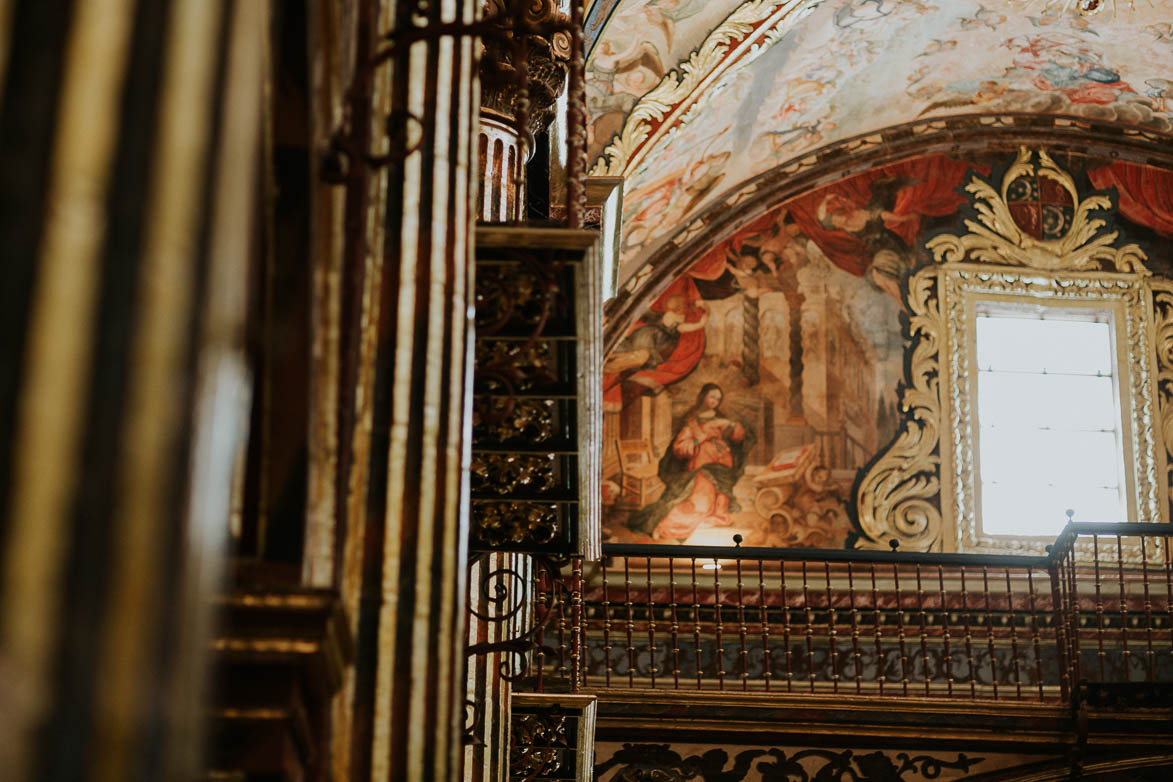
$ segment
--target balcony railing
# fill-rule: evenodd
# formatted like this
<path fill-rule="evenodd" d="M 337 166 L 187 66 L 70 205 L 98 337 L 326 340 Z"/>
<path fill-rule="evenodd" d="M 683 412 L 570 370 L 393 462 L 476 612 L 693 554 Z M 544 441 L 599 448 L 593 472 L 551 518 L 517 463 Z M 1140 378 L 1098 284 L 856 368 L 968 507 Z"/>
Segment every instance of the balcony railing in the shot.
<path fill-rule="evenodd" d="M 1079 682 L 1173 682 L 1173 534 L 1168 527 L 1139 524 L 1069 524 L 1045 557 L 717 547 L 691 547 L 665 551 L 665 546 L 606 545 L 601 564 L 572 560 L 557 579 L 548 568 L 536 594 L 537 643 L 531 680 L 535 689 L 598 692 L 620 689 L 826 694 L 1050 702 L 1068 699 Z"/>

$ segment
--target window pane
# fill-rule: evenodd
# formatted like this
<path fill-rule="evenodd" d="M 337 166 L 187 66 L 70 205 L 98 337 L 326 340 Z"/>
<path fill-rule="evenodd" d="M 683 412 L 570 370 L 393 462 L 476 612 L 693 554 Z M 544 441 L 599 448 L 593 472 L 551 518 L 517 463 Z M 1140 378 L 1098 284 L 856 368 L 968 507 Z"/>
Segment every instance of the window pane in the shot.
<path fill-rule="evenodd" d="M 978 372 L 978 416 L 982 426 L 1006 426 L 1040 428 L 1061 428 L 1092 430 L 1114 430 L 1118 425 L 1119 415 L 1116 407 L 1113 379 L 1108 377 L 1059 375 L 1013 374 L 995 372 Z"/>
<path fill-rule="evenodd" d="M 1008 428 L 983 429 L 979 436 L 981 475 L 983 481 L 1021 481 L 1023 476 L 1044 484 L 1116 487 L 1119 481 L 1116 438 L 1113 432 L 1074 432 L 1050 430 L 1020 430 Z"/>
<path fill-rule="evenodd" d="M 1058 487 L 1024 483 L 1004 484 L 983 482 L 981 502 L 982 526 L 985 534 L 1019 536 L 1053 536 L 1067 523 L 1066 511 L 1073 508 L 1075 521 L 1094 522 L 1121 522 L 1127 519 L 1120 491 L 1113 489 L 1097 489 L 1073 487 Z"/>
<path fill-rule="evenodd" d="M 1085 320 L 1064 320 L 1062 310 L 1050 318 L 982 314 L 977 320 L 977 404 L 981 526 L 985 534 L 1019 536 L 1052 536 L 1066 523 L 1066 510 L 1074 509 L 1078 521 L 1120 522 L 1128 520 L 1121 484 L 1123 473 L 1118 395 L 1112 375 L 1116 362 L 1110 322 L 1094 322 L 1111 314 L 1090 312 Z"/>
<path fill-rule="evenodd" d="M 1060 319 L 1061 312 L 1053 318 L 989 315 L 978 315 L 976 319 L 978 365 L 980 369 L 1058 373 L 1112 374 L 1114 365 L 1110 323 Z"/>

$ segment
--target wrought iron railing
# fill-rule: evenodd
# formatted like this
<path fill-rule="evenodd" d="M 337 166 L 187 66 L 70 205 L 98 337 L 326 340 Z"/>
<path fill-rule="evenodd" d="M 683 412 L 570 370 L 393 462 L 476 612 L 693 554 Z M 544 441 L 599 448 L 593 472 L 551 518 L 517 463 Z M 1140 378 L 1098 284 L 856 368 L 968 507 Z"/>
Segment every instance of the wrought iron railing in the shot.
<path fill-rule="evenodd" d="M 1173 682 L 1173 533 L 1165 526 L 1137 524 L 1069 524 L 1046 557 L 720 547 L 689 547 L 672 550 L 650 545 L 606 545 L 601 563 L 570 562 L 555 585 L 548 570 L 536 594 L 536 644 L 529 681 L 535 689 L 595 692 L 630 688 L 672 691 L 730 691 L 1056 702 L 1068 699 L 1078 682 Z"/>

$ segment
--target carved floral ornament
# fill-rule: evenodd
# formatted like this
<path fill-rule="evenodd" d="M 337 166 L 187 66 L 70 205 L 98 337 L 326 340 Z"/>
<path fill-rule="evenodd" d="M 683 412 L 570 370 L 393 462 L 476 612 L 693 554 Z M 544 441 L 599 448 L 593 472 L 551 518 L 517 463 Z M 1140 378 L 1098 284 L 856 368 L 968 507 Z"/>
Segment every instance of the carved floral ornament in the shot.
<path fill-rule="evenodd" d="M 1121 396 L 1125 417 L 1129 501 L 1138 522 L 1158 522 L 1167 518 L 1169 445 L 1173 436 L 1173 285 L 1151 276 L 1144 252 L 1134 243 L 1117 248 L 1118 233 L 1093 214 L 1114 208 L 1110 198 L 1099 194 L 1080 200 L 1073 180 L 1045 151 L 1022 148 L 997 187 L 975 175 L 967 187 L 977 219 L 965 219 L 966 235 L 940 235 L 925 243 L 935 262 L 910 276 L 904 297 L 910 320 L 906 372 L 900 393 L 901 427 L 891 444 L 877 456 L 859 481 L 856 500 L 861 531 L 860 548 L 887 549 L 895 540 L 903 551 L 1013 549 L 1020 553 L 1041 553 L 1042 543 L 984 537 L 977 519 L 974 401 L 969 387 L 975 347 L 965 334 L 977 299 L 1040 300 L 1110 310 L 1123 330 Z"/>

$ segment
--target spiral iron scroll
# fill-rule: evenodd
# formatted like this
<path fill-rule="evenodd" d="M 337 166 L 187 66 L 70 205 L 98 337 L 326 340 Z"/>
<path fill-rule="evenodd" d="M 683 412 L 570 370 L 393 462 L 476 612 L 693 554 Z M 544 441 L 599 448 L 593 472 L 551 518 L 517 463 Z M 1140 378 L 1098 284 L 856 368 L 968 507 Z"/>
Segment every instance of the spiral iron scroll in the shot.
<path fill-rule="evenodd" d="M 530 603 L 534 594 L 531 589 L 543 583 L 549 584 L 556 602 L 562 605 L 569 604 L 562 596 L 566 588 L 560 572 L 570 559 L 538 555 L 532 555 L 533 576 L 529 579 L 514 567 L 503 566 L 484 568 L 476 588 L 482 598 L 483 609 L 469 608 L 470 613 L 481 621 L 498 625 L 506 625 L 518 617 Z M 549 608 L 536 612 L 532 625 L 513 637 L 499 641 L 470 644 L 465 650 L 468 657 L 502 654 L 503 658 L 499 667 L 500 677 L 512 683 L 527 677 L 532 653 L 541 647 L 540 641 L 556 612 Z M 479 554 L 470 559 L 470 569 L 478 563 L 488 561 L 488 554 Z"/>

